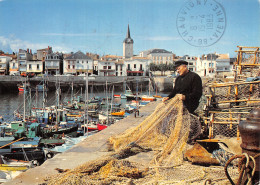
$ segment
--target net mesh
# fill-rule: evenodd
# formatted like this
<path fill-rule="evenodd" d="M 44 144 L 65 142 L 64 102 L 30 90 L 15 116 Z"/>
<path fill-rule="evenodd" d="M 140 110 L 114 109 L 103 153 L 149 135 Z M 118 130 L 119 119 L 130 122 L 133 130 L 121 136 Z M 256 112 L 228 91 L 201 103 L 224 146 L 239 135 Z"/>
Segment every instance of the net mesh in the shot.
<path fill-rule="evenodd" d="M 204 181 L 208 178 L 209 174 L 207 167 L 193 165 L 184 160 L 183 156 L 185 151 L 192 146 L 186 143 L 200 134 L 200 123 L 197 117 L 190 114 L 183 106 L 182 101 L 174 98 L 165 103 L 161 103 L 156 107 L 155 111 L 136 127 L 127 130 L 122 134 L 114 136 L 109 139 L 111 153 L 96 160 L 88 162 L 72 170 L 50 177 L 46 179 L 47 184 L 135 184 L 190 184 Z M 133 162 L 130 157 L 142 153 L 151 153 L 150 162 L 144 163 L 140 162 Z M 228 181 L 226 180 L 223 167 L 215 171 L 215 177 L 221 177 L 221 180 Z"/>
<path fill-rule="evenodd" d="M 112 145 L 113 149 L 116 151 L 120 150 L 126 146 L 133 143 L 138 145 L 144 148 L 148 148 L 153 150 L 158 151 L 154 158 L 153 163 L 157 165 L 165 165 L 167 166 L 178 165 L 182 163 L 182 154 L 185 149 L 188 136 L 189 138 L 191 117 L 187 109 L 184 109 L 183 106 L 182 101 L 178 100 L 178 98 L 174 98 L 166 103 L 159 104 L 154 112 L 140 124 L 135 128 L 128 130 L 121 135 L 112 137 L 109 140 Z M 190 137 L 194 136 L 198 133 L 193 133 Z"/>

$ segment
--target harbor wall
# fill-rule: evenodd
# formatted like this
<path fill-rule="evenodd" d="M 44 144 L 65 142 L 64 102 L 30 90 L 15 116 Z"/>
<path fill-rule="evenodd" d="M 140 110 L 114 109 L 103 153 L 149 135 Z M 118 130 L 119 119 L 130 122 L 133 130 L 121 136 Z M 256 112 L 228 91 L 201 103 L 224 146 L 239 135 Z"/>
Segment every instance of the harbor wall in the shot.
<path fill-rule="evenodd" d="M 28 78 L 19 76 L 0 76 L 0 93 L 10 92 L 14 92 L 18 91 L 17 85 L 20 84 L 29 82 L 33 87 L 39 84 L 43 84 L 43 82 L 48 85 L 49 90 L 55 90 L 58 84 L 62 88 L 71 88 L 72 84 L 75 89 L 80 88 L 86 88 L 86 83 L 87 77 L 77 76 L 51 76 L 43 77 L 37 76 L 32 78 Z M 149 77 L 129 76 L 125 76 L 117 77 L 119 76 L 114 76 L 102 77 L 99 76 L 95 77 L 88 77 L 88 87 L 94 86 L 100 90 L 106 88 L 106 84 L 109 87 L 113 85 L 116 91 L 121 91 L 126 90 L 123 88 L 130 88 L 134 93 L 136 90 L 140 91 L 144 91 L 149 89 Z M 172 87 L 172 83 L 173 79 L 165 77 L 154 77 L 153 80 L 159 88 L 157 89 L 159 92 L 168 91 Z"/>
<path fill-rule="evenodd" d="M 30 84 L 35 86 L 44 82 L 48 84 L 48 88 L 52 91 L 56 90 L 57 85 L 64 89 L 71 88 L 73 84 L 74 89 L 81 88 L 85 89 L 87 77 L 77 76 L 45 76 L 47 77 L 37 76 L 32 78 L 28 78 L 19 76 L 0 76 L 0 93 L 11 92 L 17 92 L 18 90 L 17 85 L 25 82 L 30 82 Z M 134 92 L 139 91 L 145 91 L 149 89 L 149 77 L 131 76 L 108 76 L 104 77 L 100 76 L 94 77 L 88 77 L 88 86 L 90 87 L 95 86 L 95 89 L 104 90 L 108 85 L 108 88 L 113 85 L 116 92 L 117 91 L 124 91 L 126 87 L 130 89 Z M 157 90 L 159 92 L 168 92 L 172 90 L 176 78 L 172 77 L 164 76 L 156 76 L 152 78 L 152 82 L 153 90 Z M 214 80 L 215 81 L 227 81 L 227 80 L 231 81 L 234 79 L 220 78 L 202 77 L 203 85 L 210 81 Z"/>

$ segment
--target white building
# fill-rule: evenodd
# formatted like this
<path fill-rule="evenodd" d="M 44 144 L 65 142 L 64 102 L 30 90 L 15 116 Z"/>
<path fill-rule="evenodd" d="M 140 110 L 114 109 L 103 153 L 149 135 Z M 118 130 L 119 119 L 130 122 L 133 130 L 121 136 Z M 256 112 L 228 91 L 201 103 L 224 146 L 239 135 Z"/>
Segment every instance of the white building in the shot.
<path fill-rule="evenodd" d="M 91 74 L 93 74 L 93 61 L 91 58 L 80 51 L 77 52 L 69 56 L 63 60 L 63 72 L 64 74 L 68 74 L 77 75 L 86 73 Z"/>
<path fill-rule="evenodd" d="M 31 61 L 27 61 L 27 67 L 26 72 L 32 72 L 36 74 L 42 74 L 44 73 L 43 68 L 43 61 L 41 60 L 29 60 Z"/>
<path fill-rule="evenodd" d="M 7 75 L 9 71 L 9 64 L 12 59 L 11 57 L 4 55 L 0 55 L 0 75 Z"/>
<path fill-rule="evenodd" d="M 132 57 L 131 59 L 127 60 L 124 61 L 124 67 L 123 71 L 127 72 L 126 73 L 126 76 L 147 76 L 149 73 L 149 65 L 152 61 L 146 58 L 136 57 Z"/>
<path fill-rule="evenodd" d="M 98 63 L 98 75 L 101 76 L 116 76 L 116 62 L 118 61 L 101 61 L 101 59 Z"/>
<path fill-rule="evenodd" d="M 206 76 L 215 77 L 216 75 L 221 73 L 222 74 L 231 72 L 232 67 L 230 63 L 230 59 L 229 54 L 220 54 L 214 53 L 212 54 L 202 55 L 202 57 L 198 57 L 196 66 L 197 70 L 196 70 L 199 75 L 202 76 Z"/>
<path fill-rule="evenodd" d="M 219 54 L 219 56 L 216 60 L 216 73 L 218 74 L 222 73 L 223 74 L 228 73 L 232 71 L 231 58 L 230 60 L 229 54 Z"/>
<path fill-rule="evenodd" d="M 140 52 L 139 55 L 141 57 L 146 57 L 152 61 L 152 63 L 157 64 L 155 65 L 164 64 L 169 64 L 173 63 L 174 55 L 173 53 L 168 51 L 164 49 L 150 49 L 152 50 L 148 50 Z"/>
<path fill-rule="evenodd" d="M 19 67 L 17 59 L 12 59 L 9 63 L 9 75 L 18 75 L 19 73 Z"/>

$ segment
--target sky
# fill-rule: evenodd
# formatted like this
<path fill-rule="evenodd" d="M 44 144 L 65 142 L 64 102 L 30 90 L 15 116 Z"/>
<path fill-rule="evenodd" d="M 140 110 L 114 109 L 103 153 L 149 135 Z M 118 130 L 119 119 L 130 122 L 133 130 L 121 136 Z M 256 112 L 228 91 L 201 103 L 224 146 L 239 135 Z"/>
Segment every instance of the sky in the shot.
<path fill-rule="evenodd" d="M 210 53 L 229 53 L 231 57 L 236 57 L 237 46 L 260 46 L 260 0 L 191 0 L 187 1 L 179 0 L 0 0 L 0 50 L 7 52 L 18 52 L 19 49 L 32 49 L 32 53 L 36 53 L 38 49 L 42 49 L 51 46 L 55 52 L 75 52 L 79 51 L 95 53 L 101 55 L 123 55 L 123 41 L 126 36 L 128 23 L 130 28 L 131 37 L 134 41 L 133 49 L 136 56 L 142 51 L 155 48 L 164 49 L 172 52 L 178 56 L 188 55 L 193 56 L 199 56 Z M 214 26 L 210 28 L 208 23 L 213 23 Z M 213 19 L 205 19 L 211 15 Z M 207 30 L 200 30 L 205 27 L 206 25 Z M 216 20 L 221 17 L 221 21 Z M 188 31 L 186 35 L 184 31 Z"/>

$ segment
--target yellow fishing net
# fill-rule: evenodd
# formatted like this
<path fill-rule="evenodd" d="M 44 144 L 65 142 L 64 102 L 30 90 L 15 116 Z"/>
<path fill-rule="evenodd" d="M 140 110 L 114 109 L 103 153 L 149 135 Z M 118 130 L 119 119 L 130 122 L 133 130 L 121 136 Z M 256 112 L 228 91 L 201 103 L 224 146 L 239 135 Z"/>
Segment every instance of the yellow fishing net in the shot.
<path fill-rule="evenodd" d="M 114 136 L 109 139 L 109 145 L 111 152 L 110 154 L 94 161 L 88 162 L 72 170 L 47 179 L 48 184 L 173 184 L 183 182 L 190 183 L 205 179 L 205 172 L 204 167 L 196 166 L 190 164 L 183 160 L 183 155 L 188 147 L 187 141 L 197 137 L 200 133 L 200 123 L 197 117 L 190 114 L 187 109 L 183 107 L 183 103 L 177 98 L 172 98 L 166 102 L 162 102 L 156 107 L 155 111 L 136 127 L 127 130 L 122 134 Z M 148 153 L 152 154 L 147 163 L 136 161 L 131 158 L 139 155 L 144 153 Z M 219 170 L 224 177 L 224 171 Z"/>
<path fill-rule="evenodd" d="M 159 165 L 169 166 L 178 165 L 182 163 L 182 154 L 186 146 L 186 142 L 187 142 L 190 131 L 190 115 L 187 109 L 183 109 L 183 103 L 178 98 L 174 98 L 164 103 L 163 102 L 159 104 L 154 112 L 135 128 L 127 130 L 121 135 L 115 136 L 110 138 L 109 141 L 112 145 L 112 147 L 115 151 L 119 151 L 126 147 L 133 145 L 137 145 L 143 148 L 149 149 L 153 150 L 157 152 L 152 163 Z"/>

